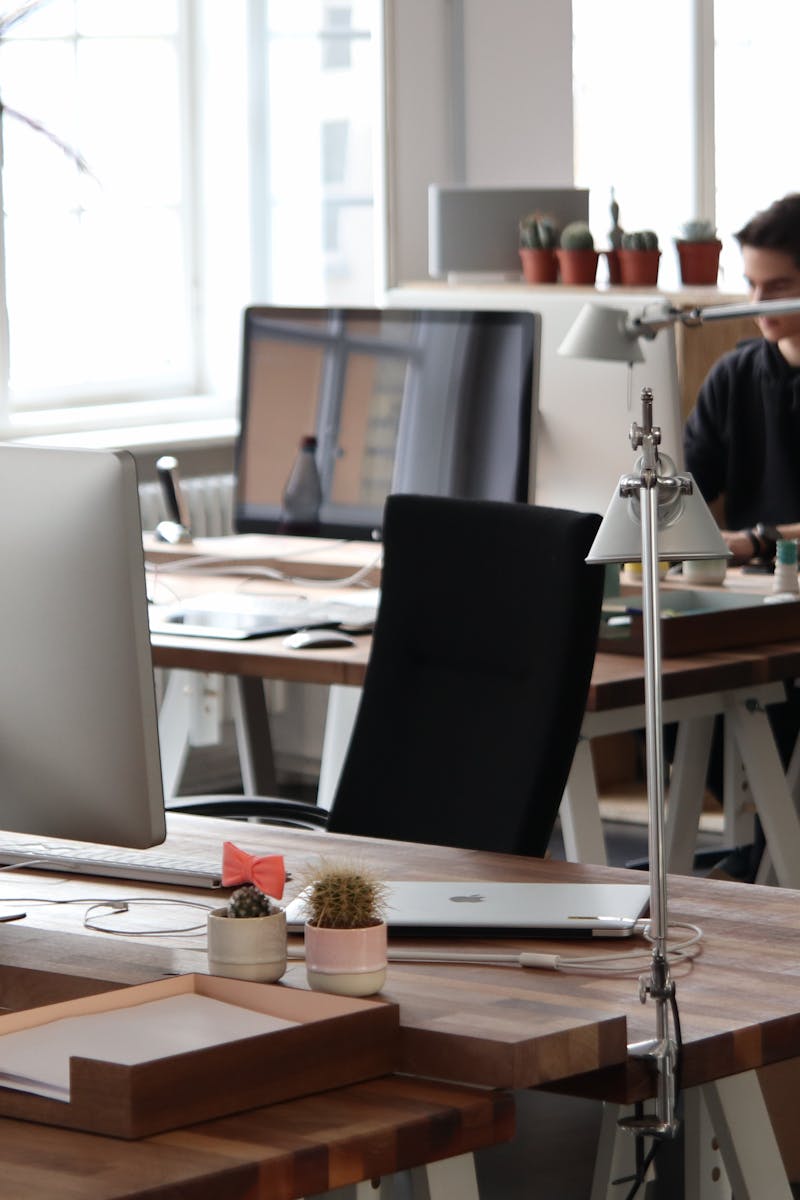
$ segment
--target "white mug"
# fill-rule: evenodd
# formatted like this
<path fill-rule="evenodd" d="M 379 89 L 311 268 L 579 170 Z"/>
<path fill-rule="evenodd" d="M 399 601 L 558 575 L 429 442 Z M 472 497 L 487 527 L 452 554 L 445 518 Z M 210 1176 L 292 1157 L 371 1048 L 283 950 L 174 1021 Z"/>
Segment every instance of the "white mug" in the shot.
<path fill-rule="evenodd" d="M 718 585 L 724 582 L 727 569 L 727 558 L 716 558 L 703 560 L 685 560 L 682 565 L 682 572 L 684 580 L 689 583 Z"/>

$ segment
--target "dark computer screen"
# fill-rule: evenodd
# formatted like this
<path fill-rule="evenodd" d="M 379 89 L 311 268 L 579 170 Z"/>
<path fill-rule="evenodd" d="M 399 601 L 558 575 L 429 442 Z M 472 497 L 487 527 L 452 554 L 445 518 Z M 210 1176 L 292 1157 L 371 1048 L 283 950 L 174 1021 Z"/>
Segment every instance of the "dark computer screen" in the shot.
<path fill-rule="evenodd" d="M 244 314 L 235 522 L 238 532 L 277 532 L 289 528 L 283 495 L 303 438 L 315 437 L 321 501 L 313 527 L 302 530 L 320 535 L 363 539 L 378 536 L 386 494 L 397 491 L 460 497 L 525 501 L 528 497 L 531 430 L 539 320 L 533 313 L 402 309 L 329 309 L 250 307 Z"/>

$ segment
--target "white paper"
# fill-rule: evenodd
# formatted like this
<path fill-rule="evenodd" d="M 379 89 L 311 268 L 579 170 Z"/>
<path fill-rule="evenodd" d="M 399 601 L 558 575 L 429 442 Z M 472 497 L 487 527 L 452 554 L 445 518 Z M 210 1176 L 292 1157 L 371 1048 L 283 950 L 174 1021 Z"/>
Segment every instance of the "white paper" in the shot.
<path fill-rule="evenodd" d="M 292 1027 L 296 1022 L 253 1011 L 197 994 L 183 994 L 112 1011 L 62 1019 L 28 1029 L 0 1036 L 0 1084 L 69 1102 L 69 1059 L 74 1056 L 127 1065 L 131 1065 Z"/>

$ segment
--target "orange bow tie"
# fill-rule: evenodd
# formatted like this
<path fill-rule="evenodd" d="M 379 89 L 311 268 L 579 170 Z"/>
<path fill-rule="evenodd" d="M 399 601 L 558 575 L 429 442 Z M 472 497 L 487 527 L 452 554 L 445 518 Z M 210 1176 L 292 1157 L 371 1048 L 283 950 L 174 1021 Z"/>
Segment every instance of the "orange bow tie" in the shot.
<path fill-rule="evenodd" d="M 276 899 L 282 898 L 286 876 L 283 855 L 255 856 L 243 851 L 231 842 L 224 842 L 223 847 L 222 870 L 222 887 L 231 887 L 251 882 L 265 894 Z"/>

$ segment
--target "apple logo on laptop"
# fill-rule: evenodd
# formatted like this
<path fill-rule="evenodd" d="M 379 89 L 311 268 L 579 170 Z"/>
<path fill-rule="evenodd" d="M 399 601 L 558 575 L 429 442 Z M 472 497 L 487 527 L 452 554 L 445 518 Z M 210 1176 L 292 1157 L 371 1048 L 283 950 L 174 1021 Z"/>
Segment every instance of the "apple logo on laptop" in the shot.
<path fill-rule="evenodd" d="M 456 895 L 452 896 L 449 898 L 452 902 L 459 903 L 477 903 L 482 902 L 485 898 L 485 896 L 478 893 L 470 893 L 472 894 Z"/>

